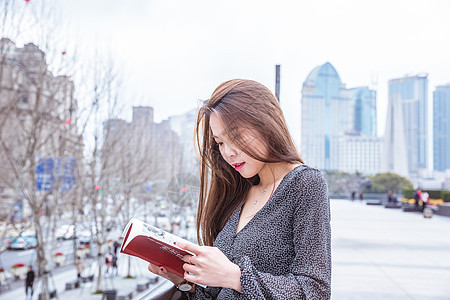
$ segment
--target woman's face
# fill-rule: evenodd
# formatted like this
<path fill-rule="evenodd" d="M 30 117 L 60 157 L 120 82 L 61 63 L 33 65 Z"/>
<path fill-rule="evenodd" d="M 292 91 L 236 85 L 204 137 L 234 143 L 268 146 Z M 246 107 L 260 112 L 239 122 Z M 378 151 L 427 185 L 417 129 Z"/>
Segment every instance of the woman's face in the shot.
<path fill-rule="evenodd" d="M 251 178 L 260 172 L 266 164 L 251 157 L 237 147 L 225 134 L 225 129 L 222 122 L 216 113 L 212 112 L 210 118 L 210 126 L 214 140 L 218 145 L 221 154 L 225 161 L 230 165 L 245 178 Z M 248 145 L 264 154 L 266 153 L 265 147 L 252 131 L 247 130 L 242 133 L 242 135 Z"/>

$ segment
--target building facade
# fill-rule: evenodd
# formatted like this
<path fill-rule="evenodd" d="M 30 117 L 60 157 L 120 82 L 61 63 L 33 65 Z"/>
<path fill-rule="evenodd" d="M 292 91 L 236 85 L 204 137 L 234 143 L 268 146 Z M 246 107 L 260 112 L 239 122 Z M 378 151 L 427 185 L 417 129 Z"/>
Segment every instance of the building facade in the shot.
<path fill-rule="evenodd" d="M 104 142 L 102 146 L 102 155 L 105 168 L 104 185 L 119 193 L 126 191 L 124 187 L 128 188 L 130 194 L 139 195 L 139 193 L 152 190 L 152 185 L 157 182 L 164 183 L 156 190 L 156 184 L 152 191 L 164 195 L 167 184 L 180 170 L 181 153 L 179 139 L 176 133 L 171 129 L 167 120 L 158 123 L 154 122 L 153 108 L 145 106 L 133 107 L 133 117 L 131 123 L 121 119 L 111 119 L 106 121 L 104 125 Z"/>
<path fill-rule="evenodd" d="M 365 86 L 347 89 L 333 66 L 328 62 L 313 69 L 303 84 L 301 106 L 302 111 L 301 126 L 302 137 L 301 142 L 301 153 L 307 164 L 326 171 L 358 172 L 370 175 L 375 174 L 380 171 L 381 147 L 381 139 L 377 137 L 376 91 Z"/>
<path fill-rule="evenodd" d="M 441 86 L 437 86 L 435 91 L 433 93 L 433 154 L 434 170 L 441 171 L 450 170 L 450 118 L 449 120 L 450 112 L 450 84 Z"/>
<path fill-rule="evenodd" d="M 303 84 L 301 103 L 301 146 L 300 151 L 306 163 L 317 168 L 324 170 L 339 170 L 339 143 L 340 135 L 348 131 L 353 129 L 354 121 L 354 106 L 351 91 L 346 89 L 334 67 L 328 62 L 313 69 Z"/>
<path fill-rule="evenodd" d="M 194 130 L 196 125 L 197 109 L 193 109 L 181 115 L 173 116 L 169 117 L 170 128 L 177 133 L 180 142 L 181 148 L 181 161 L 180 166 L 181 172 L 185 173 L 194 174 L 198 174 L 199 170 L 199 162 L 194 145 Z"/>
<path fill-rule="evenodd" d="M 339 143 L 339 159 L 340 165 L 339 170 L 343 172 L 352 173 L 359 173 L 367 175 L 375 175 L 381 172 L 381 164 L 382 138 L 374 136 L 367 136 L 363 135 L 358 132 L 342 134 Z"/>
<path fill-rule="evenodd" d="M 427 108 L 428 74 L 419 74 L 415 76 L 408 76 L 401 78 L 393 79 L 388 82 L 389 91 L 387 115 L 384 144 L 384 170 L 396 173 L 403 176 L 414 176 L 418 174 L 423 170 L 427 168 L 427 142 L 428 144 Z"/>
<path fill-rule="evenodd" d="M 74 85 L 68 76 L 55 76 L 48 70 L 45 54 L 35 45 L 31 43 L 25 45 L 21 48 L 17 47 L 11 40 L 4 38 L 0 40 L 0 138 L 2 145 L 0 152 L 0 163 L 2 167 L 0 171 L 0 217 L 4 217 L 11 213 L 10 208 L 15 207 L 14 215 L 18 214 L 17 205 L 23 218 L 27 200 L 36 201 L 26 196 L 31 194 L 35 197 L 40 197 L 40 193 L 60 191 L 67 191 L 76 182 L 75 165 L 82 160 L 83 145 L 81 137 L 77 132 L 77 103 L 74 97 Z M 58 201 L 59 196 L 54 195 L 53 201 Z"/>
<path fill-rule="evenodd" d="M 377 120 L 376 97 L 376 91 L 364 86 L 365 87 L 358 87 L 350 89 L 352 95 L 352 99 L 354 107 L 354 122 L 353 129 L 358 132 L 365 136 L 370 137 L 377 137 Z"/>

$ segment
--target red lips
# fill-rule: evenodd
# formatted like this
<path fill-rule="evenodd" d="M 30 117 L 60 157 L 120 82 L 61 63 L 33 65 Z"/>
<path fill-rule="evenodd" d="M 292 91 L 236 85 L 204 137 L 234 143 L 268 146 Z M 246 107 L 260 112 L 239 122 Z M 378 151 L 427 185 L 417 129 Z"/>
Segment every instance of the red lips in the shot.
<path fill-rule="evenodd" d="M 241 163 L 233 164 L 233 167 L 237 170 L 235 171 L 239 171 L 243 167 L 245 163 L 243 162 Z"/>

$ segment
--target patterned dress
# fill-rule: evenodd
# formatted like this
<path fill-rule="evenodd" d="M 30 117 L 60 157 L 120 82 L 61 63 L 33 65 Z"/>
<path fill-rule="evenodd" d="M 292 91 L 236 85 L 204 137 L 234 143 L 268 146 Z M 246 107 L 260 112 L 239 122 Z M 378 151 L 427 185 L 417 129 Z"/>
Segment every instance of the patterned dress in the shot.
<path fill-rule="evenodd" d="M 269 200 L 259 212 L 236 234 L 241 208 L 235 210 L 223 229 L 218 235 L 214 243 L 229 259 L 241 268 L 241 292 L 226 288 L 214 287 L 203 288 L 196 285 L 195 293 L 186 293 L 188 299 L 331 299 L 331 253 L 330 212 L 328 192 L 326 183 L 319 170 L 303 165 L 297 167 L 285 176 Z"/>

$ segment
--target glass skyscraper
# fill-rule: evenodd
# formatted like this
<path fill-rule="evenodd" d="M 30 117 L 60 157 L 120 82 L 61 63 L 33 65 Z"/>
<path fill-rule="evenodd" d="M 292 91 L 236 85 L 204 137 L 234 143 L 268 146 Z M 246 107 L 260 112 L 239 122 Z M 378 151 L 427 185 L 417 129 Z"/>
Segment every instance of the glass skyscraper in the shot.
<path fill-rule="evenodd" d="M 385 170 L 405 176 L 417 175 L 422 170 L 427 168 L 427 145 L 428 141 L 427 126 L 427 108 L 428 74 L 419 74 L 419 75 L 393 79 L 388 82 L 389 89 L 388 108 L 385 137 Z"/>
<path fill-rule="evenodd" d="M 450 84 L 442 86 L 437 86 L 433 94 L 433 154 L 434 170 L 443 171 L 450 169 L 450 118 L 449 120 L 450 112 Z"/>
<path fill-rule="evenodd" d="M 367 87 L 358 87 L 350 89 L 352 96 L 353 103 L 354 107 L 354 124 L 353 129 L 357 132 L 367 137 L 373 137 L 377 136 L 377 122 L 376 99 L 376 91 L 372 90 Z"/>
<path fill-rule="evenodd" d="M 334 67 L 328 62 L 313 69 L 303 84 L 301 104 L 301 135 L 302 135 L 300 152 L 307 164 L 323 170 L 339 170 L 339 136 L 344 133 L 353 129 L 354 121 L 354 113 L 351 90 L 346 89 Z"/>

